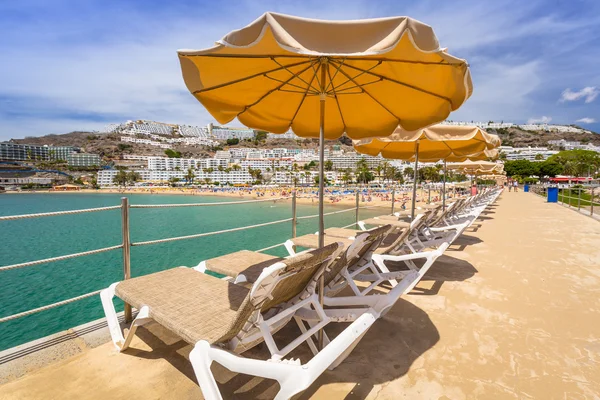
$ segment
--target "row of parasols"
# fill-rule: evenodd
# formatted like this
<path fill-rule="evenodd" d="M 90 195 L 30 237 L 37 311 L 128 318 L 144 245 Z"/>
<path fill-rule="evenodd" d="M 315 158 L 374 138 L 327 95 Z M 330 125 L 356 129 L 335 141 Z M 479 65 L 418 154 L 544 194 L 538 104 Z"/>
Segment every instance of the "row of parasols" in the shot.
<path fill-rule="evenodd" d="M 178 50 L 184 82 L 189 90 L 219 123 L 226 124 L 236 119 L 250 128 L 276 133 L 292 131 L 300 137 L 319 137 L 319 227 L 320 245 L 324 244 L 323 197 L 324 140 L 338 139 L 344 134 L 353 139 L 356 151 L 371 155 L 380 155 L 385 158 L 419 162 L 464 162 L 462 168 L 473 174 L 483 171 L 494 173 L 495 163 L 485 164 L 485 160 L 496 157 L 500 139 L 476 127 L 439 125 L 471 96 L 473 89 L 470 70 L 466 60 L 451 55 L 442 47 L 430 26 L 408 17 L 394 17 L 346 21 L 317 20 L 267 12 L 246 27 L 230 32 L 207 50 Z"/>
<path fill-rule="evenodd" d="M 188 89 L 220 124 L 227 124 L 235 119 L 250 128 L 276 133 L 292 131 L 298 136 L 319 138 L 319 247 L 324 245 L 323 197 L 324 154 L 325 140 L 334 140 L 345 134 L 353 140 L 357 151 L 386 158 L 420 161 L 481 161 L 494 156 L 494 149 L 500 145 L 500 139 L 475 127 L 437 125 L 465 103 L 472 94 L 473 86 L 469 66 L 466 60 L 451 55 L 440 44 L 431 26 L 405 16 L 347 21 L 333 21 L 309 19 L 267 12 L 244 28 L 228 33 L 211 48 L 200 50 L 179 50 L 178 54 L 184 80 Z"/>

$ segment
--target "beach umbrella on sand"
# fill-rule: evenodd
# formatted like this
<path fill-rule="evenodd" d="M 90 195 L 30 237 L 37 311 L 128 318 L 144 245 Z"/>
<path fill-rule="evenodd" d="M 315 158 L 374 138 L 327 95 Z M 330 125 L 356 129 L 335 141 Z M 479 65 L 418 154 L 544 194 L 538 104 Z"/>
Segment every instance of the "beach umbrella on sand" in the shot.
<path fill-rule="evenodd" d="M 441 47 L 431 27 L 408 17 L 394 17 L 364 20 L 342 21 L 314 20 L 273 13 L 265 13 L 249 25 L 226 35 L 211 48 L 200 50 L 178 50 L 185 85 L 219 123 L 228 123 L 236 118 L 247 127 L 277 133 L 284 133 L 291 130 L 300 137 L 319 137 L 319 244 L 323 247 L 324 140 L 339 138 L 344 132 L 352 139 L 389 136 L 399 124 L 408 130 L 416 130 L 443 120 L 466 101 L 473 91 L 469 68 L 465 60 L 451 56 Z"/>
<path fill-rule="evenodd" d="M 490 134 L 475 126 L 459 126 L 438 124 L 416 131 L 407 131 L 399 127 L 395 130 L 394 134 L 386 138 L 364 139 L 353 142 L 354 147 L 358 152 L 374 156 L 380 155 L 388 159 L 397 159 L 415 162 L 412 199 L 411 218 L 414 218 L 416 198 L 416 188 L 419 160 L 427 162 L 435 162 L 449 158 L 464 157 L 479 155 L 498 147 L 501 143 L 498 136 Z"/>

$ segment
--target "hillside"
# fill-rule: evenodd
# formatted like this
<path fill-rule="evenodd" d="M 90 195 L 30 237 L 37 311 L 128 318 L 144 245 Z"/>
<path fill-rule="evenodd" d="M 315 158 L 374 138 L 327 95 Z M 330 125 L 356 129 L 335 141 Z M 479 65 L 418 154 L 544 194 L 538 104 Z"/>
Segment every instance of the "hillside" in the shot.
<path fill-rule="evenodd" d="M 596 145 L 600 145 L 600 134 L 592 133 L 570 133 L 548 132 L 540 132 L 526 131 L 516 128 L 509 128 L 507 129 L 489 130 L 490 133 L 498 134 L 502 141 L 502 145 L 517 147 L 536 147 L 547 146 L 548 141 L 553 140 L 558 140 L 563 139 L 569 141 L 578 141 L 585 144 L 590 143 Z"/>
<path fill-rule="evenodd" d="M 158 147 L 142 144 L 120 142 L 120 134 L 102 134 L 87 132 L 73 132 L 65 134 L 54 134 L 38 137 L 29 137 L 22 139 L 12 139 L 13 143 L 42 145 L 65 146 L 74 146 L 82 148 L 86 152 L 99 154 L 106 160 L 116 159 L 125 154 L 164 156 L 164 149 Z M 301 140 L 289 139 L 272 139 L 256 144 L 251 141 L 240 141 L 239 145 L 229 146 L 222 140 L 219 147 L 225 149 L 237 147 L 262 148 L 318 148 L 318 139 Z M 182 157 L 193 158 L 199 158 L 212 157 L 217 149 L 204 146 L 193 146 L 174 144 L 171 149 L 181 152 Z M 350 150 L 351 141 L 347 138 L 343 138 L 338 141 L 328 141 L 327 145 L 340 145 L 345 149 Z"/>
<path fill-rule="evenodd" d="M 120 142 L 120 134 L 102 134 L 86 132 L 72 132 L 59 135 L 55 134 L 38 137 L 28 137 L 24 139 L 12 139 L 14 143 L 62 146 L 74 146 L 82 148 L 86 152 L 100 154 L 105 160 L 118 159 L 121 155 L 130 154 L 164 156 L 164 150 L 158 147 L 142 144 Z M 575 141 L 600 145 L 600 134 L 591 133 L 587 134 L 525 131 L 517 128 L 490 130 L 490 133 L 497 133 L 502 140 L 503 145 L 518 147 L 526 147 L 547 146 L 547 141 L 564 139 L 568 141 Z M 318 148 L 318 139 L 303 140 L 285 139 L 273 139 L 257 144 L 251 141 L 241 141 L 237 146 L 227 146 L 223 141 L 219 147 L 225 149 L 233 147 L 272 148 L 282 147 L 289 148 Z M 203 146 L 191 146 L 174 144 L 172 148 L 181 153 L 183 157 L 196 158 L 212 157 L 218 148 L 211 148 Z M 343 150 L 351 150 L 351 141 L 346 136 L 337 141 L 328 141 L 327 145 L 340 145 Z"/>

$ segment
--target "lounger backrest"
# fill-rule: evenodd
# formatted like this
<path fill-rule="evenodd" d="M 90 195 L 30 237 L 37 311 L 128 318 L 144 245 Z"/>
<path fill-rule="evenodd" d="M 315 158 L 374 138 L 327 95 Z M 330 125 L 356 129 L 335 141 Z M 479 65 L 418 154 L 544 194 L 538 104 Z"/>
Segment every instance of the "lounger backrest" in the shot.
<path fill-rule="evenodd" d="M 307 252 L 279 261 L 264 269 L 256 281 L 243 303 L 239 308 L 235 321 L 228 329 L 227 334 L 221 341 L 227 341 L 233 339 L 233 348 L 240 347 L 247 349 L 262 341 L 264 337 L 255 335 L 260 324 L 261 317 L 267 310 L 276 311 L 278 305 L 284 306 L 286 302 L 296 297 L 309 296 L 314 290 L 314 284 L 329 264 L 338 256 L 343 246 L 339 243 L 334 243 L 324 247 Z M 283 319 L 280 327 L 286 324 Z M 288 319 L 292 318 L 293 314 L 289 314 Z M 254 340 L 247 340 L 253 336 Z"/>
<path fill-rule="evenodd" d="M 325 247 L 296 255 L 278 262 L 274 271 L 269 271 L 269 268 L 265 269 L 254 285 L 251 291 L 252 301 L 255 306 L 264 312 L 272 307 L 286 302 L 300 295 L 307 287 L 310 283 L 315 281 L 324 271 L 337 257 L 344 247 L 339 243 L 333 243 Z"/>
<path fill-rule="evenodd" d="M 429 218 L 433 211 L 426 211 L 425 213 L 417 215 L 408 228 L 403 230 L 399 236 L 390 244 L 385 248 L 388 250 L 383 253 L 394 252 L 401 247 L 404 243 L 413 233 L 418 231 L 426 222 Z"/>
<path fill-rule="evenodd" d="M 358 234 L 353 242 L 347 249 L 326 271 L 324 277 L 325 286 L 329 286 L 338 282 L 342 279 L 340 273 L 345 268 L 350 270 L 354 268 L 359 264 L 367 259 L 372 252 L 379 247 L 385 236 L 392 228 L 391 225 L 385 225 L 380 227 Z"/>
<path fill-rule="evenodd" d="M 443 211 L 439 213 L 436 217 L 431 219 L 427 224 L 429 226 L 434 226 L 441 222 L 447 215 L 449 215 L 454 212 L 454 211 L 460 203 L 460 200 L 451 204 Z"/>

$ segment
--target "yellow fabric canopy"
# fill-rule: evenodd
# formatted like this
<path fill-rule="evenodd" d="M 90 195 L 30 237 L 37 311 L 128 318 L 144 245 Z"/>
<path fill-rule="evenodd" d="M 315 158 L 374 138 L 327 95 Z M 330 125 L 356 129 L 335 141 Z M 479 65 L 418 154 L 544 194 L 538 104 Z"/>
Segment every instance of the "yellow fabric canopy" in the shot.
<path fill-rule="evenodd" d="M 469 68 L 465 60 L 449 55 L 440 45 L 431 27 L 409 17 L 395 17 L 349 21 L 314 20 L 273 13 L 266 13 L 244 28 L 229 33 L 213 47 L 205 50 L 179 50 L 178 54 L 185 83 L 188 89 L 220 123 L 228 123 L 236 118 L 246 126 L 275 133 L 293 132 L 302 137 L 319 137 L 321 117 L 324 121 L 324 138 L 329 139 L 339 138 L 344 132 L 353 139 L 389 136 L 399 125 L 411 131 L 440 122 L 465 102 L 473 92 Z"/>
<path fill-rule="evenodd" d="M 466 160 L 468 161 L 447 164 L 447 168 L 453 170 L 460 170 L 472 175 L 480 174 L 484 174 L 501 173 L 504 169 L 504 164 L 500 163 L 493 162 L 487 161 L 476 161 Z"/>
<path fill-rule="evenodd" d="M 385 138 L 365 139 L 352 142 L 358 152 L 374 156 L 380 155 L 385 158 L 413 161 L 418 151 L 418 160 L 426 162 L 436 162 L 440 160 L 464 160 L 470 157 L 488 159 L 486 151 L 490 151 L 499 146 L 501 142 L 497 135 L 490 134 L 475 126 L 458 126 L 437 124 L 412 133 L 398 127 L 391 136 Z M 487 153 L 491 156 L 495 153 Z"/>

